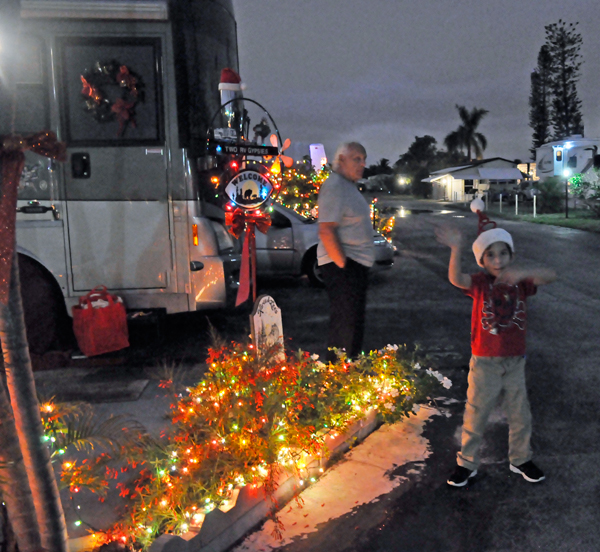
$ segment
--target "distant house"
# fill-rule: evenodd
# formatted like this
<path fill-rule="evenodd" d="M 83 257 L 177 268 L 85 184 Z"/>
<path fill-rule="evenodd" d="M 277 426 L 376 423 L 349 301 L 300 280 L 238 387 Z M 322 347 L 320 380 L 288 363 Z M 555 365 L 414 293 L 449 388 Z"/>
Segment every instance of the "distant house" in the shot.
<path fill-rule="evenodd" d="M 525 178 L 517 167 L 517 163 L 500 157 L 477 161 L 457 167 L 446 168 L 433 172 L 425 181 L 432 183 L 432 198 L 451 201 L 467 201 L 473 198 L 474 194 L 479 191 L 485 191 L 493 187 L 504 187 L 517 184 L 519 180 Z"/>

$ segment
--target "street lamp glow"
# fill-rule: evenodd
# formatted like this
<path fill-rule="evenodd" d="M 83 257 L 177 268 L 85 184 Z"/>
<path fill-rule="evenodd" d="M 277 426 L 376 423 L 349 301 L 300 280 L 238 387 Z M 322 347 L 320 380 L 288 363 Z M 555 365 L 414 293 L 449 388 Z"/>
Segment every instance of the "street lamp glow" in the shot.
<path fill-rule="evenodd" d="M 563 172 L 563 176 L 568 177 L 570 176 L 570 171 L 567 169 L 566 168 Z"/>

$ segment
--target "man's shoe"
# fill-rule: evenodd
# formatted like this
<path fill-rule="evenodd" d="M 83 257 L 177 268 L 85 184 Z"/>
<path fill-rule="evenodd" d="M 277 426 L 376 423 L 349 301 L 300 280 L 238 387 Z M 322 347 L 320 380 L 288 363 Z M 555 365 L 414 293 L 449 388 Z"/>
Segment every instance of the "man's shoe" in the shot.
<path fill-rule="evenodd" d="M 531 460 L 524 463 L 519 466 L 515 466 L 510 463 L 510 471 L 516 473 L 521 474 L 525 480 L 531 483 L 536 483 L 546 479 L 544 474 Z"/>
<path fill-rule="evenodd" d="M 473 477 L 477 474 L 477 470 L 470 470 L 464 467 L 457 465 L 455 470 L 451 476 L 447 481 L 448 485 L 456 487 L 462 487 L 467 484 L 469 479 Z"/>

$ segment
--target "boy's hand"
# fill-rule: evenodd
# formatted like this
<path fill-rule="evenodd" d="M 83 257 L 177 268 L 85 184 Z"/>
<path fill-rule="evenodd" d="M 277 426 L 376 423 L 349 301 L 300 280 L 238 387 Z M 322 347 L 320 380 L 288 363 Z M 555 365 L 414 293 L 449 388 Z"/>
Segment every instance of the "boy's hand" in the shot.
<path fill-rule="evenodd" d="M 463 239 L 462 232 L 458 229 L 454 227 L 450 226 L 440 226 L 435 228 L 435 235 L 438 242 L 451 248 L 459 249 L 462 247 Z"/>
<path fill-rule="evenodd" d="M 511 265 L 503 270 L 497 277 L 493 285 L 504 284 L 515 285 L 524 280 L 528 279 L 532 280 L 533 284 L 537 286 L 548 284 L 556 280 L 557 276 L 555 271 L 553 269 L 545 268 L 534 268 L 530 269 L 517 267 Z"/>
<path fill-rule="evenodd" d="M 515 285 L 529 277 L 529 273 L 525 270 L 514 266 L 509 266 L 502 271 L 496 278 L 493 285 L 502 284 Z"/>

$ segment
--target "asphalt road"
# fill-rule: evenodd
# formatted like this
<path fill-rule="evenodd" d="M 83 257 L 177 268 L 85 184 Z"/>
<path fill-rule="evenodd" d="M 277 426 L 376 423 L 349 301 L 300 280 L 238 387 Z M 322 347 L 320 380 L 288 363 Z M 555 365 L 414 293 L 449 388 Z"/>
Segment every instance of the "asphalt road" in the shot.
<path fill-rule="evenodd" d="M 365 348 L 379 348 L 388 343 L 421 343 L 424 349 L 437 354 L 440 370 L 455 382 L 448 395 L 458 401 L 445 407 L 447 416 L 433 416 L 423 434 L 430 441 L 431 454 L 424 469 L 411 470 L 411 466 L 401 466 L 394 475 L 404 475 L 411 482 L 348 515 L 325 524 L 317 533 L 280 548 L 282 552 L 325 550 L 332 552 L 402 551 L 407 552 L 556 551 L 597 551 L 600 540 L 599 490 L 600 486 L 598 424 L 600 345 L 599 311 L 600 235 L 568 229 L 508 221 L 500 222 L 514 237 L 518 263 L 549 266 L 557 270 L 560 280 L 539 290 L 529 303 L 528 352 L 527 378 L 534 421 L 535 461 L 546 471 L 547 480 L 534 486 L 508 470 L 506 421 L 499 410 L 492 415 L 483 449 L 483 464 L 474 482 L 464 489 L 449 488 L 444 481 L 454 468 L 465 397 L 469 346 L 470 301 L 446 281 L 449 250 L 434 241 L 434 224 L 454 224 L 464 229 L 469 244 L 477 236 L 477 218 L 468 211 L 455 211 L 436 202 L 394 202 L 413 212 L 397 220 L 394 241 L 400 252 L 392 269 L 373 275 L 369 298 Z M 284 312 L 284 331 L 294 346 L 321 353 L 327 324 L 326 294 L 297 282 L 273 282 L 264 290 L 275 297 Z M 478 270 L 470 249 L 463 256 L 465 270 Z"/>

